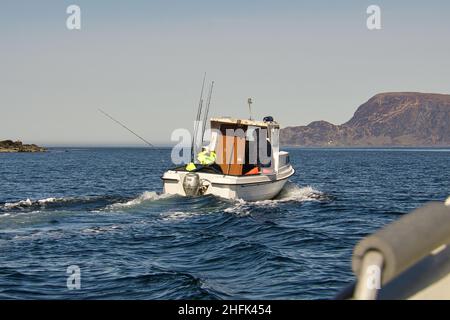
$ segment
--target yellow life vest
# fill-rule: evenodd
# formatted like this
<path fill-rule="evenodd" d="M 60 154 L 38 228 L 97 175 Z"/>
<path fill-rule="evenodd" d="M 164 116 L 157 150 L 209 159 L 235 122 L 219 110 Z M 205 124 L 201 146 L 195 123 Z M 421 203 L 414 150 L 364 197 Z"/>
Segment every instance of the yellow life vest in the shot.
<path fill-rule="evenodd" d="M 196 168 L 195 164 L 191 162 L 191 163 L 188 164 L 185 169 L 188 171 L 192 171 L 196 169 Z"/>
<path fill-rule="evenodd" d="M 197 156 L 197 160 L 203 165 L 210 165 L 214 163 L 216 159 L 216 153 L 213 151 L 201 151 Z"/>

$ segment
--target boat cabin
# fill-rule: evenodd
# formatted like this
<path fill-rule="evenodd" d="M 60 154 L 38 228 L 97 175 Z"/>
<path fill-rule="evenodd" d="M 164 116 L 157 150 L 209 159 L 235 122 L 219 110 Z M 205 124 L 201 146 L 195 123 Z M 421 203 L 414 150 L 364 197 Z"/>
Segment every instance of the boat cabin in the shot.
<path fill-rule="evenodd" d="M 223 174 L 237 176 L 259 174 L 274 174 L 278 172 L 280 155 L 279 146 L 279 124 L 274 121 L 272 117 L 265 117 L 263 121 L 236 119 L 223 117 L 221 118 L 212 118 L 210 123 L 211 125 L 211 134 L 210 143 L 208 147 L 209 150 L 214 150 L 216 154 L 216 159 L 215 166 L 218 166 Z"/>

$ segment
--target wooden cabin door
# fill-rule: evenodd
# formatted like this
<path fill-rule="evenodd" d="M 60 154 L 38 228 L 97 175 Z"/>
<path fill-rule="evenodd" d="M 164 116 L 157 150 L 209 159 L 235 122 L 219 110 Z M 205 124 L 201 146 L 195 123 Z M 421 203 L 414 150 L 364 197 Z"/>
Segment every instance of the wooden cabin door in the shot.
<path fill-rule="evenodd" d="M 224 174 L 231 175 L 243 175 L 243 166 L 245 159 L 245 137 L 221 135 L 218 141 L 216 149 L 217 157 L 217 162 L 221 168 Z"/>

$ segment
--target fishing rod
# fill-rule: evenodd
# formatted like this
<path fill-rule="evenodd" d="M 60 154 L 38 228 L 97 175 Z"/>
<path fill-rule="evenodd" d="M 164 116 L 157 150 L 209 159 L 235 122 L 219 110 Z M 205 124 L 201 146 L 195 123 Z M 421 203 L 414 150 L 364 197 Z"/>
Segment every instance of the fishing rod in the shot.
<path fill-rule="evenodd" d="M 107 117 L 121 126 L 143 141 L 148 145 L 151 147 L 156 147 L 151 143 L 149 142 L 145 139 L 130 129 L 119 121 L 114 118 L 107 113 L 101 109 L 99 108 L 98 110 Z"/>
<path fill-rule="evenodd" d="M 194 126 L 194 130 L 191 143 L 191 162 L 194 162 L 195 153 L 194 150 L 194 143 L 196 143 L 196 139 L 197 137 L 199 124 L 203 107 L 203 95 L 205 82 L 206 76 L 206 71 L 204 74 L 201 92 L 199 102 L 199 107 L 198 105 L 196 120 Z"/>
<path fill-rule="evenodd" d="M 212 81 L 209 90 L 209 92 L 207 100 L 205 112 L 203 121 L 202 134 L 201 136 L 202 142 L 203 145 L 203 140 L 206 127 L 207 118 L 208 118 L 209 111 L 211 100 L 212 93 L 214 84 L 214 81 Z"/>

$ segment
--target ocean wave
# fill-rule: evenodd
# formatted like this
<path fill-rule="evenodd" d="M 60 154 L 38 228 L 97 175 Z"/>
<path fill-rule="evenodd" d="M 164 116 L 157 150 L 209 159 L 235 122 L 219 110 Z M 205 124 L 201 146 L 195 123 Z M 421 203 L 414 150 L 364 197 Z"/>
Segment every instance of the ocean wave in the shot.
<path fill-rule="evenodd" d="M 70 198 L 58 198 L 50 197 L 52 198 L 48 198 L 37 200 L 32 200 L 28 198 L 26 200 L 22 200 L 15 202 L 7 202 L 3 204 L 0 208 L 2 207 L 5 209 L 25 208 L 30 207 L 37 206 L 41 206 L 45 205 L 49 203 L 61 202 L 66 201 L 70 201 Z"/>
<path fill-rule="evenodd" d="M 123 197 L 111 196 L 85 196 L 83 197 L 51 197 L 35 200 L 29 198 L 22 200 L 0 204 L 0 212 L 3 216 L 7 213 L 12 213 L 29 212 L 43 210 L 47 211 L 62 210 L 77 211 L 84 210 L 91 211 L 97 209 L 103 208 L 107 205 L 124 199 Z"/>
<path fill-rule="evenodd" d="M 146 191 L 135 198 L 109 195 L 74 197 L 51 197 L 35 200 L 29 198 L 22 200 L 0 204 L 0 212 L 3 216 L 7 213 L 18 212 L 27 212 L 39 210 L 61 210 L 78 211 L 80 210 L 94 212 L 115 211 L 138 206 L 150 201 L 165 199 L 171 196 L 167 194 L 161 194 L 151 191 Z"/>
<path fill-rule="evenodd" d="M 163 213 L 162 216 L 162 220 L 167 221 L 180 221 L 184 220 L 200 215 L 200 213 L 190 212 L 174 211 L 176 212 L 171 212 Z"/>
<path fill-rule="evenodd" d="M 264 200 L 251 202 L 240 199 L 236 200 L 236 202 L 233 206 L 223 210 L 228 213 L 232 213 L 240 215 L 246 215 L 250 213 L 253 208 L 264 207 L 276 207 L 281 204 L 284 203 L 298 202 L 299 203 L 315 201 L 319 202 L 322 201 L 327 201 L 331 199 L 331 197 L 320 191 L 310 186 L 302 187 L 290 182 L 288 182 L 277 197 L 273 199 L 269 200 Z"/>
<path fill-rule="evenodd" d="M 171 195 L 167 194 L 162 194 L 152 191 L 146 191 L 140 195 L 136 198 L 133 199 L 126 202 L 118 202 L 110 205 L 106 207 L 107 210 L 111 210 L 128 208 L 138 206 L 146 202 L 164 199 L 171 197 Z"/>
<path fill-rule="evenodd" d="M 134 198 L 127 198 L 115 196 L 105 196 L 65 197 L 50 197 L 37 200 L 27 199 L 14 202 L 8 202 L 0 205 L 0 213 L 4 216 L 11 213 L 18 212 L 34 212 L 42 210 L 48 211 L 59 210 L 77 211 L 80 210 L 94 212 L 108 212 L 121 211 L 138 207 L 145 204 L 174 197 L 173 195 L 155 192 L 156 191 L 146 191 Z M 200 214 L 209 212 L 207 207 L 211 206 L 211 209 L 217 205 L 227 213 L 232 213 L 245 214 L 253 208 L 258 207 L 275 207 L 282 203 L 294 202 L 321 201 L 328 200 L 330 197 L 310 186 L 301 187 L 293 183 L 288 182 L 281 192 L 275 199 L 252 202 L 241 200 L 229 200 L 223 201 L 216 197 L 184 198 L 180 199 L 182 205 L 189 206 L 190 210 L 172 210 L 166 211 L 162 216 L 162 220 L 184 220 Z M 195 210 L 191 210 L 198 207 L 199 203 L 206 208 Z M 176 206 L 176 202 L 172 204 Z"/>
<path fill-rule="evenodd" d="M 329 200 L 331 197 L 322 192 L 310 186 L 301 187 L 293 183 L 288 182 L 285 186 L 281 192 L 276 198 L 272 200 L 267 201 L 278 203 L 276 202 L 297 202 L 314 201 L 318 201 Z M 265 202 L 264 200 L 260 202 Z"/>

